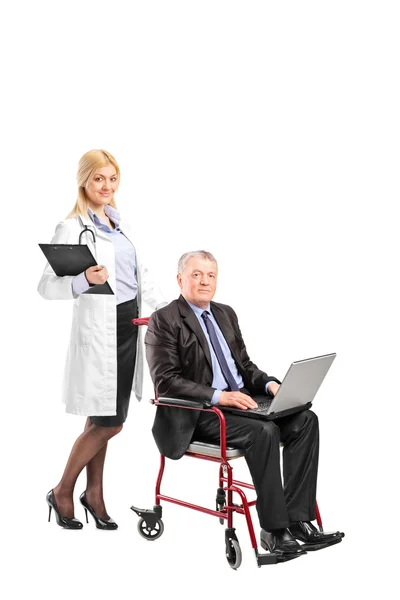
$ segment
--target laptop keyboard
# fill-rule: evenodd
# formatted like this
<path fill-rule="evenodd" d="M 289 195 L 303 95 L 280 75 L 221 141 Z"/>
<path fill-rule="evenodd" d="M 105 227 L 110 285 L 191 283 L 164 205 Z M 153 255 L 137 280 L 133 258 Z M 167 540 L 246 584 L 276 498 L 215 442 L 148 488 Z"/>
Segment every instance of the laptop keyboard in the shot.
<path fill-rule="evenodd" d="M 263 412 L 267 410 L 270 406 L 272 402 L 273 398 L 272 398 L 268 400 L 267 401 L 258 403 L 258 407 L 255 409 L 253 409 L 255 413 L 256 412 Z"/>

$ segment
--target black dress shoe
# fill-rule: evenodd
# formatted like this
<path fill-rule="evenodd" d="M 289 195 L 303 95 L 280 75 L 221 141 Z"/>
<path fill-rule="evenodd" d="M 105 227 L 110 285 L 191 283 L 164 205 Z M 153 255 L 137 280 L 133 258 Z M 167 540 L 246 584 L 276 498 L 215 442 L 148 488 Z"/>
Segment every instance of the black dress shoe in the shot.
<path fill-rule="evenodd" d="M 341 532 L 321 532 L 309 521 L 300 521 L 290 526 L 290 531 L 295 538 L 303 542 L 302 548 L 308 551 L 313 551 L 325 548 L 338 543 L 341 541 L 345 534 Z"/>
<path fill-rule="evenodd" d="M 51 512 L 53 508 L 56 516 L 56 521 L 58 525 L 66 529 L 82 529 L 83 525 L 80 521 L 74 518 L 62 517 L 59 513 L 54 494 L 53 490 L 50 490 L 46 496 L 46 500 L 49 507 L 49 515 L 48 520 L 50 523 Z"/>
<path fill-rule="evenodd" d="M 276 554 L 278 562 L 284 562 L 298 557 L 299 556 L 306 554 L 306 552 L 300 544 L 296 540 L 287 528 L 283 529 L 268 531 L 261 529 L 260 542 L 262 547 L 270 552 Z"/>
<path fill-rule="evenodd" d="M 88 511 L 92 516 L 95 521 L 97 529 L 108 530 L 116 530 L 118 527 L 117 523 L 112 519 L 110 517 L 108 520 L 98 517 L 94 510 L 88 502 L 86 496 L 86 490 L 80 495 L 80 501 L 85 509 L 86 517 L 87 524 L 88 522 L 88 514 L 87 516 Z"/>

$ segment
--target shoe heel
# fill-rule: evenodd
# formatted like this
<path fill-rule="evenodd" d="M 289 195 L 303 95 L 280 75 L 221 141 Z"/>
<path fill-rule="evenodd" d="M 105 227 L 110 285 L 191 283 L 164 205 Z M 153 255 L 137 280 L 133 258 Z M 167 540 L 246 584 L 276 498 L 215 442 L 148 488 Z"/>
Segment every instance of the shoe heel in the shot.
<path fill-rule="evenodd" d="M 262 548 L 268 552 L 270 551 L 265 541 L 261 539 L 260 540 L 260 544 Z"/>
<path fill-rule="evenodd" d="M 73 517 L 64 517 L 60 516 L 57 505 L 54 495 L 54 491 L 50 490 L 46 496 L 46 500 L 49 507 L 49 515 L 48 520 L 50 523 L 52 509 L 54 509 L 56 521 L 57 525 L 58 525 L 66 529 L 80 529 L 84 526 L 82 523 Z"/>
<path fill-rule="evenodd" d="M 86 490 L 80 495 L 80 501 L 85 510 L 86 518 L 86 522 L 89 523 L 88 512 L 90 513 L 94 520 L 96 525 L 96 528 L 106 530 L 114 530 L 118 528 L 118 525 L 109 517 L 107 520 L 99 518 L 94 511 L 92 506 L 88 502 L 86 496 Z"/>

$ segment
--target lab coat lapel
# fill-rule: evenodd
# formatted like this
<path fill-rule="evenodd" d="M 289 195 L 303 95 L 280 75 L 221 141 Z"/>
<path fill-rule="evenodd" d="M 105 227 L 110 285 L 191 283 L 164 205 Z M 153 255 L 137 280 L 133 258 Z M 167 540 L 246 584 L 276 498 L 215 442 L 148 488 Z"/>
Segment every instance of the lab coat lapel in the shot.
<path fill-rule="evenodd" d="M 104 232 L 97 228 L 92 220 L 89 216 L 90 215 L 80 215 L 79 218 L 81 223 L 82 229 L 86 226 L 93 231 L 94 231 L 96 238 L 99 237 L 103 240 L 105 240 L 109 243 L 112 243 L 110 237 Z M 83 240 L 85 236 L 82 236 L 82 242 Z M 91 238 L 91 234 L 88 234 L 90 238 Z"/>
<path fill-rule="evenodd" d="M 113 243 L 109 236 L 97 228 L 89 216 L 90 215 L 80 215 L 79 220 L 81 228 L 81 232 L 85 230 L 85 226 L 92 232 L 94 232 L 96 243 L 93 242 L 92 234 L 88 232 L 83 234 L 81 237 L 81 244 L 87 244 L 96 260 L 97 264 L 106 266 L 110 275 L 108 281 L 115 295 L 116 292 L 115 271 L 115 263 Z M 77 244 L 79 241 L 78 237 Z"/>

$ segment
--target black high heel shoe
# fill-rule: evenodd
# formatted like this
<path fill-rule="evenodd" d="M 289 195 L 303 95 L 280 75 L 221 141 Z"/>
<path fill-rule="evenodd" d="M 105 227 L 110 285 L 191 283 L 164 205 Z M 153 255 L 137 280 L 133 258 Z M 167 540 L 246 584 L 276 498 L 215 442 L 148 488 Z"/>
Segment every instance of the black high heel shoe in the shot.
<path fill-rule="evenodd" d="M 50 490 L 46 496 L 46 500 L 49 507 L 49 516 L 48 520 L 50 523 L 51 512 L 53 508 L 56 516 L 56 521 L 58 525 L 66 529 L 83 529 L 83 524 L 78 519 L 66 517 L 62 517 L 59 513 L 54 494 L 54 490 Z"/>
<path fill-rule="evenodd" d="M 99 518 L 91 506 L 88 502 L 86 496 L 86 490 L 80 495 L 80 501 L 85 510 L 87 524 L 88 522 L 88 511 L 92 516 L 95 521 L 97 529 L 108 530 L 116 530 L 118 527 L 117 523 L 111 518 L 107 520 Z"/>

